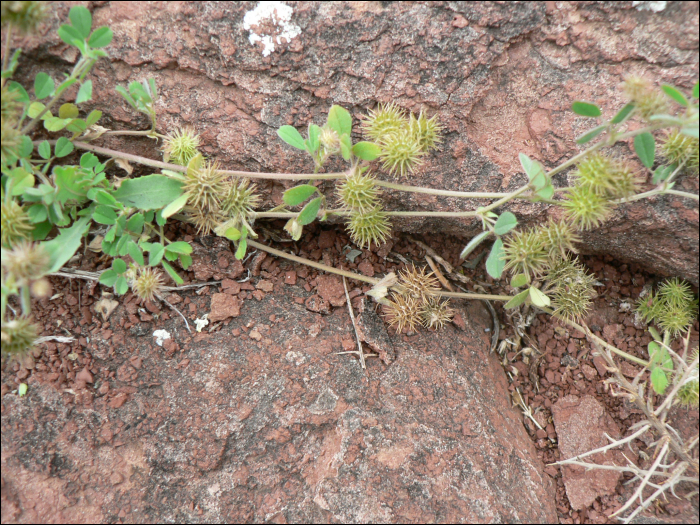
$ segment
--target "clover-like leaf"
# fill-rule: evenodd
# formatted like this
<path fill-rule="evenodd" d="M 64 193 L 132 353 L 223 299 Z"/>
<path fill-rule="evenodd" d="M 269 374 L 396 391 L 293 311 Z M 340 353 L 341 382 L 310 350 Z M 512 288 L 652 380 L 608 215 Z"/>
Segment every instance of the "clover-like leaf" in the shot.
<path fill-rule="evenodd" d="M 529 295 L 529 290 L 524 290 L 515 296 L 505 304 L 504 309 L 511 309 L 519 306 L 524 303 L 527 299 Z"/>
<path fill-rule="evenodd" d="M 652 168 L 655 157 L 655 141 L 653 135 L 648 132 L 635 136 L 634 143 L 634 147 L 637 154 L 642 163 L 648 168 Z"/>
<path fill-rule="evenodd" d="M 304 143 L 304 140 L 299 132 L 294 127 L 289 125 L 285 125 L 278 129 L 277 132 L 278 135 L 283 141 L 297 149 L 303 150 L 307 149 Z"/>
<path fill-rule="evenodd" d="M 329 111 L 327 122 L 330 128 L 334 130 L 341 137 L 345 134 L 350 135 L 352 131 L 352 118 L 349 112 L 345 109 L 337 105 L 333 105 Z"/>
<path fill-rule="evenodd" d="M 304 184 L 291 188 L 283 193 L 283 201 L 289 206 L 296 206 L 307 200 L 312 195 L 318 190 L 315 186 L 308 184 Z"/>
<path fill-rule="evenodd" d="M 600 109 L 597 105 L 591 103 L 580 101 L 575 101 L 572 105 L 572 110 L 577 114 L 582 116 L 591 117 L 599 117 L 602 113 Z"/>
<path fill-rule="evenodd" d="M 515 227 L 518 223 L 517 219 L 513 213 L 505 211 L 500 216 L 494 225 L 494 232 L 498 235 L 503 235 L 507 233 Z"/>
<path fill-rule="evenodd" d="M 495 279 L 499 279 L 501 276 L 506 262 L 502 259 L 503 253 L 503 243 L 501 239 L 497 238 L 493 245 L 486 262 L 486 268 L 489 275 Z"/>

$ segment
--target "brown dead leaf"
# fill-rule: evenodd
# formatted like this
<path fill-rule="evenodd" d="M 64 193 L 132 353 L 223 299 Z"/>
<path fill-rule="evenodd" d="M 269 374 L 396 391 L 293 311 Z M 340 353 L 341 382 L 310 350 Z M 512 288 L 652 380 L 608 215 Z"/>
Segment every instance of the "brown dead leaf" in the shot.
<path fill-rule="evenodd" d="M 133 171 L 133 168 L 127 160 L 120 158 L 115 158 L 115 164 L 127 172 L 128 175 L 131 175 Z"/>
<path fill-rule="evenodd" d="M 89 249 L 94 252 L 98 253 L 102 251 L 102 246 L 103 236 L 97 235 L 96 235 L 93 240 L 89 243 L 88 248 Z"/>
<path fill-rule="evenodd" d="M 101 314 L 105 322 L 114 310 L 119 304 L 117 301 L 112 299 L 112 294 L 104 294 L 102 298 L 97 302 L 95 303 L 94 308 L 96 312 Z"/>

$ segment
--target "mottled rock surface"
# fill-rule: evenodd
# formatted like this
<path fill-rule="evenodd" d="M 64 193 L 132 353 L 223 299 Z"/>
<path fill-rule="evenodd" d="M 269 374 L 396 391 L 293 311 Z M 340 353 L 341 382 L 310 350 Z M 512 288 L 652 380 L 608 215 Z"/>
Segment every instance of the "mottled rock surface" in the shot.
<path fill-rule="evenodd" d="M 494 355 L 489 355 L 491 317 L 478 301 L 459 308 L 466 323 L 464 331 L 448 326 L 442 332 L 392 337 L 398 357 L 389 367 L 373 358 L 365 374 L 354 357 L 334 353 L 343 350 L 341 339 L 354 339 L 347 308 L 336 308 L 327 317 L 312 312 L 293 300 L 303 290 L 278 283 L 274 293 L 253 301 L 219 333 L 188 336 L 178 318 L 164 323 L 181 352 L 174 354 L 156 346 L 151 336 L 129 337 L 114 349 L 116 362 L 124 361 L 115 378 L 94 387 L 97 395 L 84 402 L 80 396 L 91 395 L 93 388 L 72 393 L 32 380 L 26 398 L 4 395 L 2 421 L 3 522 L 111 522 L 119 518 L 131 522 L 472 522 L 556 522 L 552 480 L 545 474 L 517 410 L 509 405 L 508 384 Z M 117 323 L 122 308 L 110 318 Z"/>
<path fill-rule="evenodd" d="M 557 402 L 552 408 L 553 419 L 559 442 L 559 447 L 562 459 L 569 459 L 611 443 L 604 437 L 606 433 L 614 439 L 621 438 L 619 429 L 606 410 L 593 396 L 588 395 L 580 397 L 573 395 L 568 395 Z M 621 473 L 616 471 L 595 469 L 587 470 L 583 467 L 566 465 L 561 467 L 568 497 L 573 509 L 579 510 L 592 504 L 597 497 L 614 493 Z M 626 466 L 627 462 L 619 450 L 609 450 L 604 454 L 600 453 L 587 457 L 583 461 L 604 465 Z M 634 454 L 628 450 L 624 450 L 631 458 Z"/>
<path fill-rule="evenodd" d="M 573 140 L 593 126 L 590 119 L 575 116 L 570 110 L 572 100 L 599 102 L 608 118 L 625 103 L 617 87 L 627 74 L 644 74 L 658 84 L 671 83 L 689 91 L 698 76 L 698 2 L 667 2 L 662 9 L 649 9 L 648 3 L 616 2 L 433 2 L 411 3 L 365 2 L 289 3 L 289 12 L 266 17 L 255 2 L 137 2 L 131 3 L 90 3 L 96 25 L 110 24 L 116 37 L 108 49 L 111 59 L 101 61 L 93 72 L 95 101 L 82 107 L 105 111 L 101 124 L 110 128 L 145 129 L 149 123 L 114 95 L 113 85 L 154 77 L 159 88 L 159 131 L 167 132 L 178 125 L 191 124 L 203 135 L 204 153 L 219 160 L 226 168 L 256 171 L 312 171 L 311 159 L 281 142 L 274 131 L 286 123 L 304 130 L 311 121 L 322 124 L 331 104 L 342 104 L 358 117 L 381 102 L 394 101 L 404 108 L 438 115 L 446 130 L 442 154 L 432 155 L 410 184 L 465 191 L 511 191 L 527 181 L 517 158 L 520 151 L 552 168 L 581 150 Z M 624 261 L 637 262 L 653 272 L 681 276 L 698 285 L 698 203 L 670 195 L 623 205 L 602 228 L 584 235 L 583 252 L 611 255 Z M 48 70 L 55 78 L 76 60 L 76 51 L 59 41 L 55 29 L 66 20 L 71 2 L 53 2 L 55 13 L 44 26 L 42 37 L 25 39 L 19 77 L 29 87 L 38 70 Z M 393 222 L 395 229 L 416 232 L 443 231 L 469 238 L 481 230 L 478 220 L 414 217 Z M 473 208 L 480 204 L 433 196 L 386 192 L 387 204 L 393 209 L 444 211 Z M 159 153 L 151 140 L 113 137 L 100 143 L 159 159 Z M 527 223 L 551 215 L 545 204 L 515 203 L 507 207 Z M 280 204 L 283 186 L 269 182 L 262 184 L 270 204 Z M 697 177 L 681 178 L 676 188 L 698 193 Z M 616 146 L 612 154 L 628 157 L 630 144 Z M 555 177 L 555 186 L 566 185 L 566 172 Z M 330 198 L 332 182 L 321 186 Z"/>

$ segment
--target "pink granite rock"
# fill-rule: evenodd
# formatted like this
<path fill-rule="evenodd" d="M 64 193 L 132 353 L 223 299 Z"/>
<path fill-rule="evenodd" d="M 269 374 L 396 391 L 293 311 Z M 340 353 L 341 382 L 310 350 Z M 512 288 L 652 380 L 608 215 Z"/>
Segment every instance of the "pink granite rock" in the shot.
<path fill-rule="evenodd" d="M 309 157 L 281 142 L 275 130 L 286 123 L 304 130 L 311 121 L 321 125 L 331 104 L 341 104 L 358 117 L 381 102 L 393 101 L 404 108 L 438 115 L 446 130 L 442 152 L 428 157 L 410 184 L 455 190 L 504 192 L 515 189 L 527 180 L 517 158 L 520 151 L 552 168 L 582 150 L 574 139 L 593 126 L 590 119 L 578 117 L 569 110 L 574 99 L 600 103 L 607 118 L 626 103 L 617 87 L 626 74 L 644 74 L 658 84 L 671 83 L 689 92 L 698 77 L 698 2 L 670 2 L 661 9 L 648 9 L 644 2 L 634 8 L 630 2 L 412 3 L 341 2 L 280 4 L 276 15 L 263 4 L 203 2 L 141 2 L 101 4 L 94 8 L 94 25 L 109 24 L 114 31 L 114 41 L 107 49 L 112 59 L 100 61 L 94 70 L 94 101 L 80 107 L 103 110 L 102 126 L 120 129 L 147 129 L 147 118 L 132 111 L 114 92 L 114 85 L 154 77 L 158 86 L 159 131 L 166 132 L 177 126 L 192 124 L 202 136 L 204 153 L 231 169 L 310 172 L 314 167 Z M 583 236 L 583 253 L 605 253 L 659 273 L 678 275 L 698 284 L 698 210 L 695 202 L 669 195 L 620 206 L 604 226 Z M 57 78 L 78 55 L 59 40 L 55 30 L 66 21 L 71 2 L 52 2 L 54 13 L 43 26 L 42 35 L 15 42 L 25 50 L 17 78 L 30 88 L 37 72 L 44 69 Z M 391 210 L 469 210 L 480 204 L 447 198 L 387 191 L 384 197 Z M 469 238 L 481 230 L 477 220 L 413 217 L 393 221 L 396 230 L 427 233 L 439 230 Z M 151 140 L 104 136 L 99 144 L 154 158 L 161 156 Z M 545 205 L 516 202 L 507 206 L 526 224 L 553 214 Z M 260 185 L 271 205 L 279 205 L 283 186 L 266 181 Z M 698 193 L 697 176 L 680 179 L 676 188 Z M 616 148 L 614 155 L 632 156 L 629 143 Z M 566 185 L 567 173 L 555 176 L 555 186 Z M 332 182 L 319 187 L 332 199 Z M 360 139 L 356 120 L 354 139 Z"/>
<path fill-rule="evenodd" d="M 581 397 L 570 395 L 559 400 L 552 408 L 553 417 L 562 459 L 569 459 L 611 443 L 605 437 L 605 432 L 613 438 L 620 438 L 619 428 L 605 409 L 593 396 L 588 395 Z M 573 509 L 578 510 L 590 506 L 597 497 L 614 493 L 621 473 L 616 471 L 595 469 L 587 470 L 583 467 L 565 465 L 561 468 L 568 498 Z M 605 465 L 628 465 L 620 450 L 610 450 L 603 454 L 599 453 L 583 459 L 583 461 Z M 628 455 L 632 454 L 629 450 L 625 450 Z"/>
<path fill-rule="evenodd" d="M 152 342 L 126 334 L 125 347 L 142 361 L 137 378 L 107 379 L 115 388 L 130 388 L 129 401 L 116 410 L 100 397 L 89 408 L 70 403 L 48 384 L 35 383 L 27 397 L 3 396 L 2 423 L 3 520 L 9 522 L 94 522 L 122 520 L 137 522 L 199 521 L 214 522 L 428 522 L 471 523 L 514 522 L 556 523 L 553 481 L 544 471 L 517 409 L 510 406 L 508 384 L 496 357 L 489 353 L 491 316 L 479 301 L 455 306 L 467 320 L 464 331 L 450 325 L 440 332 L 423 332 L 412 337 L 392 336 L 397 358 L 388 366 L 378 359 L 368 359 L 366 373 L 353 355 L 337 355 L 344 339 L 354 341 L 354 332 L 346 307 L 339 307 L 323 317 L 293 302 L 302 289 L 286 286 L 258 301 L 246 301 L 246 307 L 223 331 L 190 337 L 177 317 L 164 323 L 183 350 L 174 362 L 152 348 Z M 234 337 L 231 333 L 248 327 L 250 337 Z"/>

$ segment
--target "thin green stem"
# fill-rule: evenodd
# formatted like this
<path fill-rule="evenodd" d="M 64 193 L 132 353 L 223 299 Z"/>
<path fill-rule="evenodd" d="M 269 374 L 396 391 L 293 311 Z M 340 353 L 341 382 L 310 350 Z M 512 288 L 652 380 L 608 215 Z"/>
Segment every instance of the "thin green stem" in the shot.
<path fill-rule="evenodd" d="M 410 217 L 473 217 L 478 215 L 476 211 L 458 212 L 436 212 L 422 211 L 418 212 L 400 211 L 389 211 L 385 213 L 389 216 L 399 217 L 403 216 Z M 252 218 L 292 218 L 297 216 L 298 212 L 253 212 Z M 346 216 L 353 214 L 350 210 L 337 209 L 335 210 L 320 210 L 317 217 L 321 217 L 327 214 L 331 215 Z"/>
<path fill-rule="evenodd" d="M 517 197 L 529 189 L 529 184 L 523 186 L 517 190 L 503 197 L 497 201 L 485 207 L 479 209 L 478 213 L 475 212 L 475 215 L 483 215 L 490 211 L 507 202 Z"/>
<path fill-rule="evenodd" d="M 662 192 L 665 193 L 675 195 L 692 199 L 696 201 L 700 201 L 700 196 L 695 194 L 693 194 L 686 192 L 681 191 L 677 190 L 669 189 Z"/>
<path fill-rule="evenodd" d="M 4 57 L 2 65 L 2 70 L 3 72 L 7 70 L 8 66 L 9 55 L 12 24 L 8 24 L 6 31 L 6 38 L 4 46 Z M 4 86 L 6 79 L 2 77 L 2 86 Z"/>
<path fill-rule="evenodd" d="M 567 161 L 547 172 L 547 177 L 551 179 L 551 177 L 573 165 L 586 156 L 605 146 L 611 146 L 618 141 L 627 139 L 646 132 L 651 132 L 664 126 L 659 124 L 654 124 L 641 129 L 628 132 L 618 135 L 613 135 L 614 141 L 611 143 L 610 139 L 603 140 L 596 143 L 582 152 L 576 155 Z"/>
<path fill-rule="evenodd" d="M 576 155 L 567 161 L 563 163 L 549 171 L 546 175 L 549 179 L 560 172 L 575 164 L 587 155 L 594 152 L 603 147 L 607 145 L 606 141 L 600 141 L 582 152 Z"/>
<path fill-rule="evenodd" d="M 657 188 L 626 198 L 619 199 L 611 202 L 614 204 L 620 204 L 632 202 L 657 195 L 670 194 L 692 199 L 696 201 L 700 201 L 700 196 L 690 193 L 677 190 L 660 188 Z"/>
<path fill-rule="evenodd" d="M 495 199 L 511 195 L 504 193 L 472 192 L 464 192 L 445 190 L 440 190 L 399 184 L 378 180 L 374 182 L 378 186 L 401 191 L 442 196 L 462 198 L 472 198 Z"/>
<path fill-rule="evenodd" d="M 379 280 L 370 277 L 339 269 L 319 263 L 278 250 L 249 239 L 247 241 L 248 246 L 253 247 L 277 256 L 281 257 L 327 272 L 332 273 L 368 283 L 374 285 L 378 284 Z"/>
<path fill-rule="evenodd" d="M 106 148 L 101 147 L 78 141 L 73 142 L 75 147 L 91 152 L 117 158 L 121 158 L 136 163 L 156 168 L 165 169 L 183 173 L 187 171 L 187 167 L 163 162 Z M 303 174 L 281 173 L 269 173 L 226 170 L 218 170 L 221 174 L 229 176 L 242 177 L 253 179 L 284 180 L 332 180 L 347 176 L 347 172 L 337 172 L 325 174 Z M 56 141 L 48 141 L 53 145 Z"/>
<path fill-rule="evenodd" d="M 113 131 L 108 131 L 102 134 L 102 136 L 108 135 L 115 136 L 146 136 L 153 137 L 154 135 L 153 130 L 139 130 L 135 131 L 121 130 L 115 130 Z"/>
<path fill-rule="evenodd" d="M 437 293 L 437 294 L 443 297 L 460 298 L 465 299 L 484 300 L 505 301 L 505 302 L 509 301 L 514 297 L 505 295 L 501 295 L 479 294 L 473 293 L 455 292 L 441 291 Z"/>
<path fill-rule="evenodd" d="M 389 216 L 421 217 L 475 217 L 480 215 L 480 212 L 475 211 L 457 212 L 440 212 L 418 211 L 414 212 L 402 211 L 389 211 L 385 213 Z"/>
<path fill-rule="evenodd" d="M 556 314 L 549 308 L 542 307 L 540 309 L 581 332 L 584 333 L 593 340 L 600 345 L 614 353 L 628 360 L 645 367 L 650 365 L 648 362 L 627 353 L 608 343 L 601 338 L 593 334 L 585 324 L 583 326 L 571 320 L 566 319 Z"/>
<path fill-rule="evenodd" d="M 379 280 L 349 271 L 339 269 L 319 263 L 278 250 L 252 240 L 248 239 L 246 243 L 250 246 L 280 257 L 324 271 L 375 285 L 380 282 Z M 477 294 L 439 291 L 437 295 L 447 297 L 476 300 L 478 299 L 508 301 L 513 298 L 509 296 L 482 294 Z"/>
<path fill-rule="evenodd" d="M 31 312 L 31 303 L 30 288 L 28 284 L 26 284 L 20 287 L 20 296 L 22 311 L 22 316 L 29 316 Z"/>

